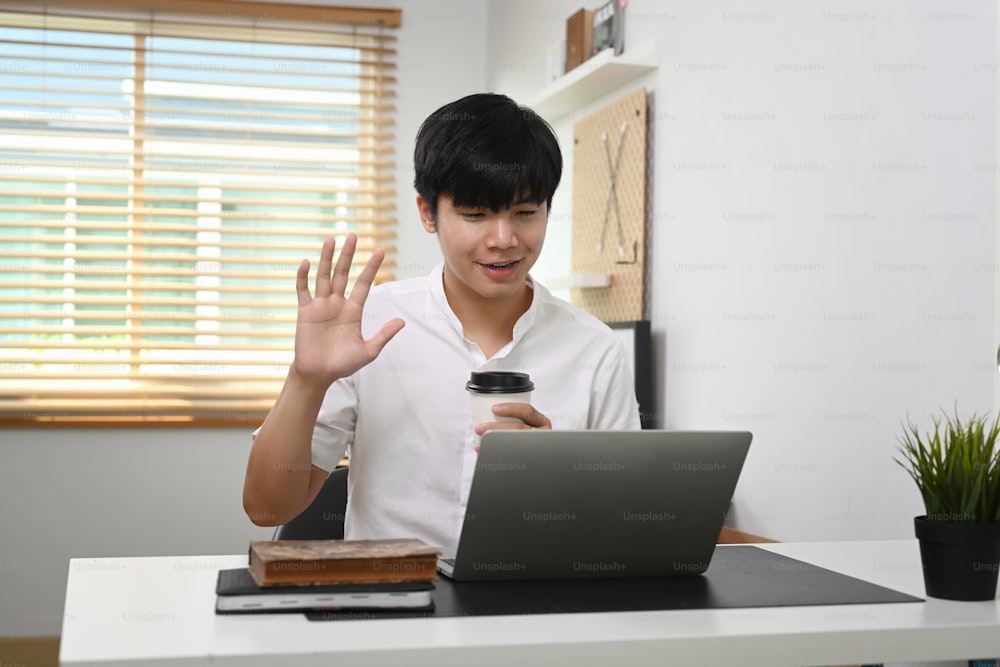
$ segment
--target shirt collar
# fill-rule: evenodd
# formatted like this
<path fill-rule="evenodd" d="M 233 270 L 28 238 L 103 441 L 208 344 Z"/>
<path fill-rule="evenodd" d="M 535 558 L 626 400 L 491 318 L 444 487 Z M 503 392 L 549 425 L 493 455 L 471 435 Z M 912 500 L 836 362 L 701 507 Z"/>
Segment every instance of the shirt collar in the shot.
<path fill-rule="evenodd" d="M 464 332 L 460 321 L 448 302 L 443 287 L 443 262 L 434 267 L 428 277 L 430 294 L 435 304 L 448 321 L 452 328 L 456 330 L 460 336 L 464 337 Z"/>
<path fill-rule="evenodd" d="M 529 307 L 516 322 L 513 329 L 513 343 L 517 344 L 520 339 L 531 329 L 540 308 L 544 289 L 541 285 L 537 285 L 529 274 L 525 284 L 532 290 L 532 298 Z"/>
<path fill-rule="evenodd" d="M 530 329 L 534 322 L 542 302 L 548 291 L 541 285 L 536 283 L 529 274 L 526 283 L 532 291 L 532 299 L 529 307 L 515 323 L 513 331 L 513 343 L 517 343 Z M 443 262 L 432 269 L 428 277 L 431 296 L 437 306 L 460 335 L 464 336 L 462 326 L 447 300 L 443 286 Z"/>

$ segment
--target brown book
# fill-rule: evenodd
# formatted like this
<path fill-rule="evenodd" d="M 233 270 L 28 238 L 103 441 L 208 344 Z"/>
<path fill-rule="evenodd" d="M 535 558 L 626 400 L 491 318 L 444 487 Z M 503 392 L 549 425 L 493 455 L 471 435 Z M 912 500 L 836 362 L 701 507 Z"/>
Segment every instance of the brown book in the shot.
<path fill-rule="evenodd" d="M 585 61 L 590 57 L 593 28 L 593 11 L 585 9 L 580 9 L 567 19 L 566 26 L 566 45 L 565 72 L 570 71 Z"/>
<path fill-rule="evenodd" d="M 436 562 L 440 550 L 418 539 L 390 539 L 386 540 L 283 540 L 250 542 L 249 559 L 249 572 L 260 587 L 277 586 L 385 583 L 437 580 Z"/>

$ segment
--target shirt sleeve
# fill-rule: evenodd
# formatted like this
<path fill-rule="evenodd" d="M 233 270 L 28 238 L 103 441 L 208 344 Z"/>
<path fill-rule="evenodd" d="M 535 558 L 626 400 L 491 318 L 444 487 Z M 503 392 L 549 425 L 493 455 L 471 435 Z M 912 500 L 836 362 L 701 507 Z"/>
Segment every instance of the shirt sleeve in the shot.
<path fill-rule="evenodd" d="M 318 415 L 312 438 L 312 464 L 326 471 L 332 471 L 345 455 L 349 446 L 353 442 L 357 420 L 357 395 L 353 376 L 336 381 L 328 390 Z"/>
<path fill-rule="evenodd" d="M 594 377 L 591 389 L 591 402 L 588 428 L 594 430 L 640 430 L 641 424 L 638 403 L 636 399 L 634 379 L 625 354 L 624 346 L 616 339 Z"/>

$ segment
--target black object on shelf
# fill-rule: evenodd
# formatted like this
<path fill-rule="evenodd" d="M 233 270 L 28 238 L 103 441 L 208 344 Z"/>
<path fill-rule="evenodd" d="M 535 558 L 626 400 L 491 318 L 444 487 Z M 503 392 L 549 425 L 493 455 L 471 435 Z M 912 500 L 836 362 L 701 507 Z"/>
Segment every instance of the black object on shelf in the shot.
<path fill-rule="evenodd" d="M 622 339 L 630 356 L 629 361 L 632 365 L 632 371 L 634 378 L 636 398 L 639 404 L 641 429 L 657 429 L 655 414 L 653 408 L 653 366 L 650 322 L 646 320 L 607 323 Z"/>

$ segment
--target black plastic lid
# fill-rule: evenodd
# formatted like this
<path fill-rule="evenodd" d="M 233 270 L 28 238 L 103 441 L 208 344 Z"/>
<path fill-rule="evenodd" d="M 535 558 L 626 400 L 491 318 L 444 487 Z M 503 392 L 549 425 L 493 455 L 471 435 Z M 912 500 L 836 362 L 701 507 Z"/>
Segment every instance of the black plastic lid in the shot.
<path fill-rule="evenodd" d="M 522 393 L 532 391 L 535 387 L 528 374 L 519 372 L 495 371 L 471 372 L 471 378 L 466 385 L 466 390 L 478 393 Z"/>

